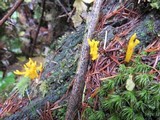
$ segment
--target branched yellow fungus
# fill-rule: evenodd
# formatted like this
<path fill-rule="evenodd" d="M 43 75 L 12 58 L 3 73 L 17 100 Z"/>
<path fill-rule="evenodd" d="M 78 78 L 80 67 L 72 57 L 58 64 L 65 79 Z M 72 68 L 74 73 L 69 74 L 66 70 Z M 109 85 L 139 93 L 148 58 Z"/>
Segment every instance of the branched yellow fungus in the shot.
<path fill-rule="evenodd" d="M 42 64 L 41 62 L 39 66 L 38 67 L 36 61 L 34 61 L 30 58 L 29 57 L 29 62 L 27 62 L 24 66 L 24 70 L 25 71 L 21 72 L 18 70 L 14 71 L 15 74 L 20 75 L 25 75 L 23 76 L 28 77 L 33 80 L 34 79 L 38 77 L 38 72 L 41 72 L 42 70 Z"/>
<path fill-rule="evenodd" d="M 92 58 L 92 60 L 96 60 L 98 57 L 98 49 L 99 41 L 95 41 L 94 39 L 92 40 L 88 39 L 88 43 L 90 47 L 90 54 Z"/>
<path fill-rule="evenodd" d="M 134 51 L 135 46 L 139 44 L 141 42 L 137 39 L 135 38 L 137 37 L 135 32 L 131 37 L 129 41 L 129 43 L 127 49 L 125 60 L 127 62 L 129 62 Z"/>

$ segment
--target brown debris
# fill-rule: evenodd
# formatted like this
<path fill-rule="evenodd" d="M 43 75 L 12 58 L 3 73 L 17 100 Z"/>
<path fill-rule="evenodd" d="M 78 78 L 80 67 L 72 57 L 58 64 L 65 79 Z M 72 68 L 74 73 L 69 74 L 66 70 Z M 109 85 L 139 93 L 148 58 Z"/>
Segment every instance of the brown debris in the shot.
<path fill-rule="evenodd" d="M 15 93 L 3 103 L 4 104 L 0 106 L 0 118 L 3 118 L 11 114 L 13 114 L 18 111 L 23 107 L 27 105 L 29 101 L 28 99 L 24 98 L 19 98 L 17 93 Z"/>

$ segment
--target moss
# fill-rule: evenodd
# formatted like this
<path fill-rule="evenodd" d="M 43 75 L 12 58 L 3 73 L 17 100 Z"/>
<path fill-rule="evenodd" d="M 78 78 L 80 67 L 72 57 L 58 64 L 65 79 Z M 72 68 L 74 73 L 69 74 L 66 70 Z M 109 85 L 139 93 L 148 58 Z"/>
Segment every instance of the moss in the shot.
<path fill-rule="evenodd" d="M 154 32 L 154 20 L 152 19 L 148 20 L 147 20 L 145 24 L 146 27 L 149 32 Z M 151 18 L 152 18 L 152 17 L 151 16 Z"/>
<path fill-rule="evenodd" d="M 138 120 L 151 119 L 149 120 L 159 119 L 160 117 L 160 112 L 159 107 L 160 109 L 160 102 L 159 104 L 160 98 L 160 83 L 154 80 L 155 74 L 149 74 L 150 69 L 152 68 L 142 62 L 141 59 L 138 55 L 134 63 L 130 64 L 132 66 L 128 67 L 127 68 L 124 64 L 120 65 L 118 75 L 114 78 L 108 79 L 103 82 L 101 87 L 99 91 L 99 99 L 100 105 L 99 103 L 98 109 L 92 109 L 93 105 L 91 102 L 95 102 L 93 100 L 89 102 L 90 107 L 86 109 L 86 110 L 83 115 L 86 120 L 90 115 L 94 118 L 90 120 L 98 119 L 97 118 L 96 112 L 99 111 L 97 114 L 102 115 L 106 115 L 102 118 L 105 120 L 105 119 L 114 120 L 118 120 L 118 119 L 122 120 L 126 119 L 127 120 L 134 120 L 132 119 Z M 134 82 L 135 86 L 132 91 L 128 91 L 125 86 L 126 86 L 126 82 L 128 79 L 129 75 L 132 75 L 132 81 Z M 157 66 L 160 67 L 159 63 Z"/>

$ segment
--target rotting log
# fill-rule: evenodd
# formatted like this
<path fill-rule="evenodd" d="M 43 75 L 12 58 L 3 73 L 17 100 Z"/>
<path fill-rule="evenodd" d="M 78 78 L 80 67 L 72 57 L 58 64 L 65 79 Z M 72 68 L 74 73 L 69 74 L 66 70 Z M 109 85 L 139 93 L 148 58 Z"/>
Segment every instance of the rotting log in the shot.
<path fill-rule="evenodd" d="M 61 43 L 55 45 L 60 46 L 58 47 L 57 48 L 57 52 L 54 54 L 50 54 L 46 59 L 45 67 L 41 77 L 42 80 L 46 80 L 48 82 L 50 90 L 44 98 L 40 97 L 37 99 L 31 101 L 28 105 L 24 107 L 20 110 L 8 117 L 4 118 L 4 120 L 22 120 L 20 119 L 27 120 L 38 120 L 40 116 L 38 115 L 37 110 L 43 109 L 47 101 L 51 103 L 53 103 L 60 99 L 63 94 L 65 94 L 67 90 L 67 87 L 69 83 L 68 80 L 72 79 L 72 78 L 75 74 L 77 62 L 78 57 L 80 53 L 79 52 L 79 44 L 83 43 L 82 42 L 82 38 L 84 33 L 84 27 L 82 26 L 76 31 L 69 34 L 64 35 L 63 37 L 59 38 L 59 40 Z M 65 63 L 65 68 L 64 66 Z"/>

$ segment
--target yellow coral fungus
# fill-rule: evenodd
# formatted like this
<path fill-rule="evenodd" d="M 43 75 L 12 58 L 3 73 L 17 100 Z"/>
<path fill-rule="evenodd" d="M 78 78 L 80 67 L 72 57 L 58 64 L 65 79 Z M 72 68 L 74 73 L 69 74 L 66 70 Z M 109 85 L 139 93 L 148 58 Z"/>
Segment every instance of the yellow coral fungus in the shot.
<path fill-rule="evenodd" d="M 139 44 L 141 42 L 137 39 L 135 38 L 137 37 L 135 32 L 131 37 L 129 41 L 129 43 L 127 49 L 125 60 L 127 62 L 129 62 L 133 53 L 135 46 Z"/>
<path fill-rule="evenodd" d="M 92 60 L 96 60 L 98 57 L 98 49 L 99 41 L 95 41 L 94 39 L 92 40 L 88 39 L 88 43 L 90 47 L 90 54 L 92 58 Z"/>
<path fill-rule="evenodd" d="M 36 60 L 34 63 L 33 61 L 30 57 L 29 59 L 29 63 L 28 61 L 24 66 L 24 70 L 26 71 L 21 72 L 18 70 L 14 71 L 15 74 L 20 75 L 25 75 L 23 76 L 28 77 L 32 79 L 32 80 L 38 77 L 38 72 L 40 71 L 41 73 L 42 69 L 42 64 L 41 62 L 40 66 L 37 66 Z"/>

